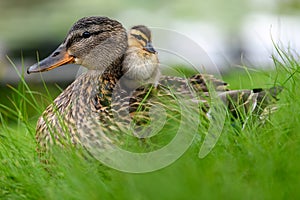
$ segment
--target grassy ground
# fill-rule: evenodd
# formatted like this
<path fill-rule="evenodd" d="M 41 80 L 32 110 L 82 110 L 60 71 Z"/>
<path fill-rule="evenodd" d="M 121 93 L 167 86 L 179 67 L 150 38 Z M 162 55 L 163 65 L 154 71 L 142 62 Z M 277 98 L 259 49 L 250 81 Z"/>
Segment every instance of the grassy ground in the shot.
<path fill-rule="evenodd" d="M 299 66 L 296 60 L 285 54 L 281 54 L 283 59 L 275 62 L 276 70 L 267 73 L 263 72 L 257 72 L 230 74 L 223 77 L 226 81 L 231 83 L 231 88 L 271 86 L 274 82 L 283 84 L 285 89 L 280 95 L 279 108 L 263 126 L 255 122 L 247 125 L 243 130 L 236 128 L 227 120 L 220 138 L 214 149 L 203 159 L 198 158 L 199 149 L 202 141 L 196 139 L 186 153 L 172 165 L 154 172 L 142 174 L 132 174 L 120 172 L 101 165 L 97 160 L 87 160 L 83 158 L 74 150 L 68 150 L 54 149 L 54 157 L 52 163 L 47 165 L 40 162 L 35 151 L 34 127 L 37 118 L 47 103 L 28 105 L 26 98 L 30 99 L 31 95 L 24 85 L 20 85 L 16 94 L 10 97 L 14 105 L 12 109 L 6 108 L 3 103 L 1 109 L 0 148 L 0 199 L 220 199 L 298 199 L 300 195 L 299 187 L 300 183 L 300 122 L 300 93 L 298 89 L 300 82 Z M 29 115 L 29 111 L 33 113 Z"/>

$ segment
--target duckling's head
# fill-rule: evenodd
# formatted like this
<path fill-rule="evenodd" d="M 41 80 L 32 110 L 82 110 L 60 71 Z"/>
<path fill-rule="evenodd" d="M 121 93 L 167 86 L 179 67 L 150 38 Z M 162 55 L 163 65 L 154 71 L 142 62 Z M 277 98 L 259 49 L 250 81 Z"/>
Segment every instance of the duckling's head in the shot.
<path fill-rule="evenodd" d="M 142 25 L 136 25 L 138 26 L 134 26 L 129 30 L 128 39 L 128 43 L 129 47 L 133 47 L 142 49 L 150 53 L 151 53 L 155 54 L 156 52 L 152 44 L 151 31 L 146 26 Z"/>
<path fill-rule="evenodd" d="M 76 22 L 69 31 L 65 39 L 61 45 L 49 56 L 38 63 L 35 64 L 28 68 L 27 72 L 30 73 L 47 71 L 63 65 L 72 63 L 81 65 L 90 69 L 102 70 L 103 71 L 108 67 L 110 67 L 120 60 L 127 48 L 127 36 L 125 28 L 118 21 L 110 19 L 106 17 L 84 17 Z"/>

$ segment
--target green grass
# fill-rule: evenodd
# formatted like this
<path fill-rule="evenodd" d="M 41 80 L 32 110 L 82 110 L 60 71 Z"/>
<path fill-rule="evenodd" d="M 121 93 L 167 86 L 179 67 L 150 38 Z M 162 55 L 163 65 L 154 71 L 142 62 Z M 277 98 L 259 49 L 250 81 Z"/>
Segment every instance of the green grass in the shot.
<path fill-rule="evenodd" d="M 36 119 L 51 99 L 39 101 L 46 98 L 34 93 L 22 82 L 10 97 L 9 101 L 1 104 L 0 151 L 0 199 L 220 199 L 298 199 L 300 195 L 299 187 L 300 183 L 300 115 L 299 67 L 298 58 L 294 58 L 278 49 L 278 53 L 283 57 L 279 60 L 274 60 L 277 69 L 271 72 L 261 72 L 253 71 L 225 76 L 225 80 L 231 83 L 231 88 L 264 87 L 269 87 L 275 83 L 284 85 L 285 89 L 280 96 L 279 109 L 262 125 L 257 122 L 249 123 L 244 129 L 236 128 L 230 121 L 226 121 L 224 130 L 214 149 L 203 159 L 198 158 L 199 150 L 203 140 L 198 138 L 181 158 L 168 167 L 150 173 L 138 174 L 133 174 L 116 171 L 103 165 L 96 160 L 83 158 L 79 150 L 71 149 L 54 149 L 53 158 L 48 165 L 41 163 L 35 151 L 36 145 L 34 137 L 34 130 Z M 32 97 L 38 101 L 33 102 Z"/>

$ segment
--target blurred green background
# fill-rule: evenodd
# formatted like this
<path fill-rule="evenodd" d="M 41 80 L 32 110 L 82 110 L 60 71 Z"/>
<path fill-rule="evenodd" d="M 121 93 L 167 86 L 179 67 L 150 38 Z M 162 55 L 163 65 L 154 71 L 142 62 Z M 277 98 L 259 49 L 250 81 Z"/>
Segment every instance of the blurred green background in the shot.
<path fill-rule="evenodd" d="M 29 0 L 25 1 L 13 0 L 1 0 L 0 6 L 0 84 L 2 93 L 6 94 L 9 90 L 5 89 L 7 84 L 18 84 L 19 78 L 15 69 L 9 59 L 16 65 L 17 70 L 22 71 L 22 65 L 26 68 L 37 61 L 37 52 L 40 59 L 44 58 L 55 49 L 64 38 L 66 33 L 75 21 L 84 16 L 98 15 L 107 16 L 119 20 L 127 28 L 137 24 L 144 24 L 150 27 L 155 27 L 175 31 L 184 35 L 199 45 L 222 73 L 229 72 L 239 69 L 242 65 L 269 70 L 273 65 L 271 57 L 273 50 L 272 38 L 276 44 L 290 45 L 295 51 L 300 50 L 300 40 L 298 36 L 300 32 L 300 1 L 296 0 L 267 0 L 263 1 L 255 0 L 178 0 L 170 1 L 162 0 L 144 1 L 130 0 L 120 1 L 112 0 L 108 1 L 100 0 L 69 0 L 61 1 L 57 0 L 47 1 Z M 48 83 L 60 83 L 63 88 L 76 78 L 79 66 L 59 68 L 43 74 L 44 80 Z M 155 47 L 165 42 L 186 51 L 195 61 L 198 66 L 205 66 L 210 68 L 209 64 L 205 63 L 195 50 L 189 47 L 185 41 L 172 40 L 172 37 L 153 33 Z M 25 74 L 25 78 L 28 82 L 41 83 L 41 78 L 39 74 L 29 75 Z M 171 65 L 178 66 L 175 60 L 169 57 L 165 57 L 160 53 L 161 59 Z"/>
<path fill-rule="evenodd" d="M 267 0 L 263 1 L 255 0 L 177 0 L 171 1 L 161 0 L 145 1 L 129 0 L 121 1 L 87 0 L 83 1 L 77 0 L 70 0 L 60 1 L 56 0 L 48 1 L 29 0 L 25 1 L 13 0 L 1 0 L 0 5 L 0 83 L 16 83 L 18 78 L 12 66 L 8 61 L 6 55 L 10 58 L 20 70 L 23 57 L 26 67 L 36 62 L 37 51 L 41 59 L 47 56 L 63 39 L 68 30 L 75 21 L 84 16 L 101 15 L 117 19 L 127 27 L 138 24 L 144 24 L 150 27 L 159 27 L 173 30 L 186 35 L 199 44 L 221 71 L 227 71 L 243 63 L 257 67 L 267 67 L 272 65 L 270 57 L 272 50 L 271 35 L 277 42 L 281 42 L 287 45 L 292 44 L 294 49 L 300 49 L 300 40 L 297 36 L 300 32 L 299 16 L 300 4 L 299 0 Z M 69 81 L 73 80 L 78 67 L 66 69 L 59 69 L 46 75 L 46 80 L 54 82 L 64 80 Z M 37 75 L 29 77 L 26 76 L 27 80 L 37 81 L 41 80 Z M 154 40 L 167 41 L 168 37 L 162 38 L 158 35 L 154 35 Z M 185 45 L 176 40 L 178 48 Z M 199 65 L 204 65 L 199 57 L 194 57 L 199 61 Z M 65 76 L 60 76 L 63 71 Z"/>
<path fill-rule="evenodd" d="M 159 0 L 147 1 L 128 0 L 122 1 L 87 0 L 83 1 L 77 0 L 70 0 L 60 1 L 56 0 L 48 1 L 29 0 L 25 1 L 13 0 L 1 0 L 0 5 L 0 81 L 6 83 L 18 80 L 11 65 L 7 60 L 6 55 L 20 68 L 21 59 L 24 58 L 25 66 L 29 66 L 37 60 L 36 55 L 38 51 L 40 59 L 46 56 L 63 40 L 68 30 L 75 21 L 84 16 L 101 15 L 112 17 L 122 22 L 126 28 L 136 24 L 144 24 L 149 26 L 170 29 L 186 35 L 199 44 L 221 70 L 246 62 L 258 67 L 270 65 L 270 55 L 272 51 L 271 35 L 275 38 L 276 42 L 293 43 L 297 49 L 300 42 L 296 35 L 300 35 L 300 29 L 294 27 L 300 27 L 299 21 L 300 0 L 287 0 L 283 1 L 275 0 L 260 1 L 256 0 L 185 0 L 163 1 Z M 57 77 L 61 70 L 49 74 L 50 80 L 60 81 L 62 77 Z M 70 76 L 69 81 L 73 79 L 75 71 L 66 71 Z M 154 44 L 156 39 L 160 35 L 154 35 Z M 185 44 L 178 42 L 178 48 Z M 160 42 L 168 39 L 160 38 Z M 200 57 L 196 57 L 201 65 Z M 39 80 L 37 77 L 30 80 Z"/>

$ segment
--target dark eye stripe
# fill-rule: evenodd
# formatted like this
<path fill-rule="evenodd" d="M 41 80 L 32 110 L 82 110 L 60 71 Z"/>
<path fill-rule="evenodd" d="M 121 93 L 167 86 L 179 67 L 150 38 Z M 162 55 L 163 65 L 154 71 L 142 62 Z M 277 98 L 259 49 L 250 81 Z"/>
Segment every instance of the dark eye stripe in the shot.
<path fill-rule="evenodd" d="M 86 39 L 94 35 L 97 35 L 102 33 L 106 31 L 104 30 L 98 30 L 100 31 L 90 32 L 86 31 L 84 32 L 80 35 L 74 35 L 73 37 L 66 41 L 67 42 L 66 47 L 69 48 L 73 43 L 78 42 L 84 39 Z M 89 33 L 89 37 L 88 35 Z"/>
<path fill-rule="evenodd" d="M 90 32 L 87 31 L 83 32 L 82 37 L 84 38 L 88 38 L 93 35 L 97 35 L 105 31 L 101 30 L 100 31 Z"/>
<path fill-rule="evenodd" d="M 131 35 L 134 36 L 136 39 L 141 40 L 144 42 L 145 42 L 146 45 L 148 41 L 140 35 L 134 34 Z"/>

